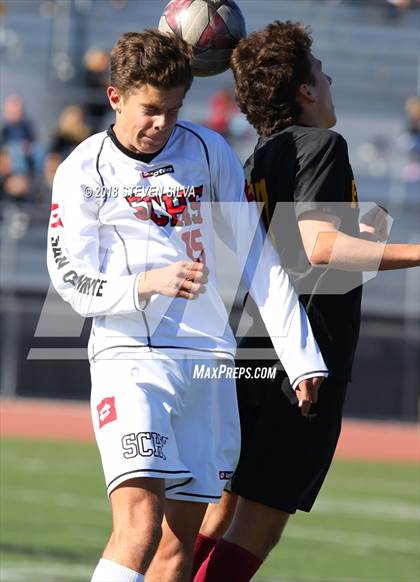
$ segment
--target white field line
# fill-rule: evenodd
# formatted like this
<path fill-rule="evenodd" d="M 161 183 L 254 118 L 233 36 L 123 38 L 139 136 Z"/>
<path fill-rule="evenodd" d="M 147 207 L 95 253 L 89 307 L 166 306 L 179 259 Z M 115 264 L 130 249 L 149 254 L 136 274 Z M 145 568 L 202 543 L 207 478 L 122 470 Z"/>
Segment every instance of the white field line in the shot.
<path fill-rule="evenodd" d="M 7 491 L 3 489 L 0 493 L 1 498 L 22 502 L 40 504 L 49 504 L 47 505 L 68 508 L 78 508 L 86 510 L 97 511 L 103 513 L 109 511 L 110 506 L 106 499 L 101 500 L 96 498 L 79 497 L 75 495 L 64 493 L 48 492 L 44 492 L 34 489 L 20 488 L 19 490 Z"/>
<path fill-rule="evenodd" d="M 382 478 L 374 477 L 339 477 L 334 475 L 332 469 L 328 482 L 328 487 L 331 489 L 342 490 L 353 490 L 356 488 L 363 492 L 372 487 L 382 490 L 384 487 L 389 488 L 394 492 L 398 492 L 400 494 L 414 494 L 418 493 L 420 482 L 420 468 L 419 468 L 416 482 L 409 481 L 394 477 L 390 475 Z"/>
<path fill-rule="evenodd" d="M 416 484 L 412 482 L 390 476 L 386 476 L 386 480 L 377 478 L 348 477 L 342 478 L 335 477 L 333 473 L 330 475 L 328 483 L 329 488 L 344 491 L 342 492 L 350 491 L 355 488 L 360 489 L 361 493 L 365 492 L 367 487 L 377 487 L 381 489 L 385 486 L 390 488 L 392 492 L 398 492 L 398 494 L 416 495 L 420 496 L 419 492 L 420 488 L 420 467 Z M 7 463 L 14 469 L 22 472 L 41 473 L 48 473 L 49 469 L 49 459 L 28 457 L 27 459 L 20 457 L 11 457 L 7 459 Z M 60 468 L 60 472 L 74 474 L 74 467 L 70 464 L 64 464 Z M 91 463 L 86 463 L 78 466 L 82 471 L 84 467 L 91 469 Z M 98 470 L 100 466 L 100 461 L 98 456 Z"/>
<path fill-rule="evenodd" d="M 50 471 L 51 464 L 49 460 L 45 458 L 32 458 L 28 457 L 27 459 L 21 456 L 17 457 L 9 457 L 7 460 L 7 465 L 16 472 L 23 473 L 43 473 L 48 474 Z M 60 463 L 59 467 L 60 473 L 65 473 L 74 474 L 74 467 L 72 463 L 69 462 L 65 463 Z M 84 469 L 92 469 L 92 463 L 88 461 L 82 463 L 78 458 L 77 463 L 77 467 L 78 471 L 83 472 Z M 98 470 L 101 468 L 99 456 L 97 466 Z M 4 464 L 6 461 L 2 460 Z"/>
<path fill-rule="evenodd" d="M 367 487 L 375 487 L 382 489 L 385 487 L 390 488 L 390 492 L 398 492 L 399 495 L 416 495 L 420 498 L 420 468 L 419 466 L 417 482 L 412 482 L 388 475 L 384 478 L 349 477 L 343 477 L 335 476 L 333 472 L 330 475 L 328 482 L 329 488 L 339 490 L 343 492 L 351 491 L 355 488 L 360 490 L 361 494 L 365 492 Z M 26 460 L 23 456 L 18 457 L 8 457 L 7 462 L 13 469 L 23 473 L 27 472 L 36 473 L 48 473 L 50 464 L 47 458 L 35 458 L 28 456 Z M 60 466 L 60 472 L 65 473 L 74 474 L 74 468 L 71 464 L 67 463 Z M 78 459 L 78 468 L 82 470 L 85 467 L 91 470 L 91 463 L 80 464 Z M 98 471 L 100 467 L 100 460 L 98 455 Z"/>
<path fill-rule="evenodd" d="M 86 544 L 90 543 L 100 548 L 104 547 L 109 537 L 109 533 L 107 530 L 105 531 L 100 527 L 88 529 L 83 523 L 79 526 L 74 526 L 62 525 L 62 531 L 65 532 L 66 538 L 72 537 L 74 540 L 78 540 L 82 539 Z M 109 519 L 111 527 L 111 515 L 109 515 L 110 519 Z"/>
<path fill-rule="evenodd" d="M 313 511 L 319 514 L 350 515 L 362 515 L 381 520 L 396 521 L 418 521 L 420 517 L 420 509 L 417 505 L 406 502 L 396 502 L 391 499 L 371 500 L 363 501 L 359 499 L 347 498 L 331 500 L 321 498 L 316 503 Z M 47 503 L 55 506 L 67 508 L 76 507 L 87 510 L 105 512 L 109 510 L 109 502 L 105 499 L 80 497 L 66 493 L 53 493 L 27 488 L 20 488 L 12 491 L 3 489 L 0 494 L 2 498 L 15 500 L 20 502 L 35 503 Z"/>
<path fill-rule="evenodd" d="M 29 580 L 36 582 L 71 582 L 84 582 L 90 578 L 94 570 L 94 566 L 83 565 L 79 564 L 75 565 L 68 562 L 51 562 L 47 563 L 31 562 L 24 562 L 14 563 L 9 560 L 4 560 L 0 569 L 0 579 L 3 582 L 25 582 Z"/>
<path fill-rule="evenodd" d="M 314 508 L 314 512 L 326 514 L 334 514 L 355 515 L 360 514 L 367 515 L 374 518 L 386 520 L 420 521 L 420 506 L 411 503 L 389 499 L 363 500 L 351 498 L 346 498 L 333 500 L 320 498 L 316 503 Z"/>
<path fill-rule="evenodd" d="M 376 550 L 382 550 L 388 552 L 397 552 L 407 554 L 419 555 L 420 553 L 418 541 L 394 537 L 373 535 L 356 532 L 345 533 L 341 530 L 315 527 L 305 527 L 296 525 L 290 523 L 285 532 L 285 538 L 289 537 L 300 540 L 307 540 L 313 543 L 319 542 L 338 545 L 359 554 L 369 555 Z"/>

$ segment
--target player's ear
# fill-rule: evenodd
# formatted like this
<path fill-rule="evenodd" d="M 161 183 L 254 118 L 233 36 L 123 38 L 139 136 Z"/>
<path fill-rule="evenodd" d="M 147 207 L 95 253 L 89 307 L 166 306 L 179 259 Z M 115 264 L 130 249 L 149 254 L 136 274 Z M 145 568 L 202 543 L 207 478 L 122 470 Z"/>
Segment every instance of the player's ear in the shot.
<path fill-rule="evenodd" d="M 110 104 L 113 110 L 119 113 L 121 112 L 122 97 L 120 92 L 115 87 L 111 86 L 109 86 L 107 90 L 107 94 L 109 101 Z"/>
<path fill-rule="evenodd" d="M 312 86 L 308 84 L 300 84 L 298 88 L 298 96 L 301 100 L 312 103 L 315 102 L 315 97 L 314 95 Z"/>

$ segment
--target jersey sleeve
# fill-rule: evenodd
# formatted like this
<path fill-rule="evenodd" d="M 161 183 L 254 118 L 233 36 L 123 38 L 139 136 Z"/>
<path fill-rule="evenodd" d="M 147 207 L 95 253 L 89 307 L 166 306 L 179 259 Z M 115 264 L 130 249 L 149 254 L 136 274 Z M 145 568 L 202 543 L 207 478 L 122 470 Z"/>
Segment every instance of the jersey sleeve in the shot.
<path fill-rule="evenodd" d="M 280 259 L 262 225 L 259 210 L 255 202 L 247 200 L 244 189 L 244 174 L 241 164 L 231 149 L 227 145 L 218 152 L 217 162 L 212 165 L 213 186 L 218 208 L 217 216 L 222 225 L 215 225 L 218 232 L 223 231 L 222 238 L 235 251 L 245 283 L 259 310 L 278 356 L 289 378 L 291 384 L 295 389 L 300 381 L 308 377 L 328 375 L 328 371 L 319 348 L 316 342 L 304 308 L 300 303 L 287 275 L 281 265 Z"/>
<path fill-rule="evenodd" d="M 297 160 L 298 166 L 297 170 L 294 197 L 296 203 L 296 212 L 297 218 L 308 211 L 317 211 L 337 215 L 337 203 L 349 201 L 345 199 L 346 191 L 346 178 L 349 166 L 347 143 L 341 135 L 332 131 L 325 130 L 311 136 L 302 146 Z"/>
<path fill-rule="evenodd" d="M 98 185 L 85 173 L 78 173 L 66 162 L 59 167 L 54 180 L 51 213 L 48 236 L 47 265 L 53 285 L 62 298 L 71 305 L 76 312 L 85 317 L 131 313 L 140 310 L 138 294 L 138 274 L 109 277 L 101 270 L 99 233 L 100 225 L 98 216 L 99 210 L 98 200 L 93 195 Z"/>

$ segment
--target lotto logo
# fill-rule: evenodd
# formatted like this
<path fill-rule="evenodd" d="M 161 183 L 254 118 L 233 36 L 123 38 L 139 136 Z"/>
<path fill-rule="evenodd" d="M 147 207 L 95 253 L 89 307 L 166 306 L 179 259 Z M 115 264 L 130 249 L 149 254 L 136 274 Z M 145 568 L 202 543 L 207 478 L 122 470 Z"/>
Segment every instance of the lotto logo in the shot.
<path fill-rule="evenodd" d="M 147 178 L 154 177 L 158 177 L 167 173 L 174 173 L 174 169 L 172 165 L 170 165 L 150 171 L 142 172 L 142 177 Z"/>
<path fill-rule="evenodd" d="M 106 397 L 97 405 L 97 409 L 99 418 L 99 427 L 100 429 L 105 425 L 117 419 L 117 415 L 115 405 L 115 397 Z"/>
<path fill-rule="evenodd" d="M 63 227 L 63 224 L 59 215 L 58 211 L 59 205 L 54 203 L 51 206 L 51 228 Z"/>
<path fill-rule="evenodd" d="M 219 479 L 222 480 L 228 480 L 232 477 L 233 473 L 233 471 L 219 471 Z"/>

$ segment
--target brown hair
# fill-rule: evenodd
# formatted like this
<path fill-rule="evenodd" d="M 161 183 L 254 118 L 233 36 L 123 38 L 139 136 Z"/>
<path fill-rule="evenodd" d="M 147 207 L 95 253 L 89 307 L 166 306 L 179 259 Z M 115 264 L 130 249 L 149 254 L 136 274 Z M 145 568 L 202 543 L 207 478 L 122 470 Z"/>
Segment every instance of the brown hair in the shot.
<path fill-rule="evenodd" d="M 260 135 L 265 136 L 271 135 L 297 122 L 302 110 L 296 95 L 299 85 L 305 83 L 314 83 L 309 56 L 312 44 L 310 29 L 298 23 L 274 21 L 260 32 L 256 32 L 241 40 L 233 52 L 231 62 L 236 84 L 236 99 L 241 110 Z"/>
<path fill-rule="evenodd" d="M 111 85 L 118 89 L 123 95 L 143 85 L 148 84 L 164 89 L 171 89 L 184 85 L 186 92 L 190 88 L 192 81 L 191 61 L 192 55 L 192 50 L 188 44 L 177 36 L 163 33 L 156 29 L 147 29 L 141 33 L 130 32 L 122 35 L 111 52 L 110 69 L 110 79 Z"/>

